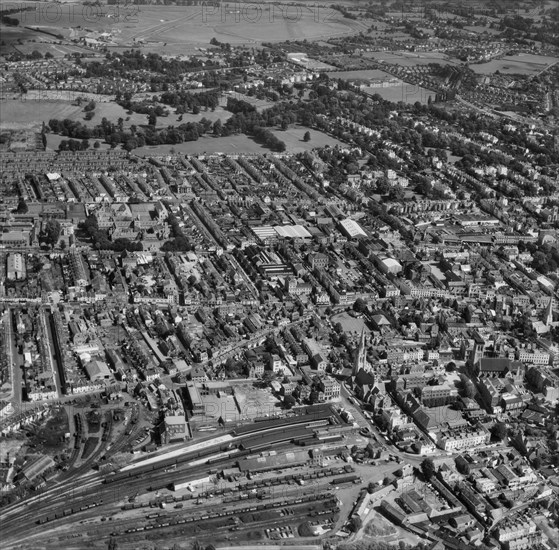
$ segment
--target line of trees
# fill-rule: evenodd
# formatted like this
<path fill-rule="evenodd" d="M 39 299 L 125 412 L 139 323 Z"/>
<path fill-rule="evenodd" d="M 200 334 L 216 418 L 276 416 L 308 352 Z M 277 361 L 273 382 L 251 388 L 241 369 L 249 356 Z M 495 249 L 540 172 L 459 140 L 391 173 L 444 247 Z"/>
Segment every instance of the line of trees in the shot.
<path fill-rule="evenodd" d="M 69 140 L 62 140 L 59 144 L 58 151 L 81 151 L 89 149 L 89 140 L 77 140 L 71 139 Z"/>
<path fill-rule="evenodd" d="M 214 110 L 219 104 L 219 100 L 221 93 L 219 90 L 211 90 L 211 91 L 196 93 L 185 91 L 164 92 L 160 97 L 159 101 L 165 104 L 176 108 L 176 113 L 179 114 L 190 112 L 197 114 L 202 108 Z"/>
<path fill-rule="evenodd" d="M 268 129 L 257 126 L 254 126 L 252 133 L 255 140 L 262 143 L 269 148 L 274 151 L 279 152 L 284 152 L 286 149 L 286 145 L 283 141 L 278 138 Z"/>
<path fill-rule="evenodd" d="M 86 149 L 89 145 L 75 140 L 103 139 L 114 148 L 121 143 L 123 148 L 129 151 L 146 145 L 177 144 L 189 141 L 195 141 L 201 136 L 213 130 L 214 124 L 209 120 L 204 118 L 197 122 L 192 122 L 160 129 L 154 128 L 156 120 L 149 126 L 145 126 L 140 129 L 135 126 L 131 126 L 130 130 L 124 130 L 121 122 L 116 124 L 103 118 L 100 125 L 96 125 L 92 128 L 86 126 L 79 121 L 51 119 L 48 124 L 48 129 L 54 133 L 69 137 L 74 139 L 62 141 L 59 150 L 70 150 L 74 151 Z"/>
<path fill-rule="evenodd" d="M 196 57 L 192 57 L 190 60 L 167 59 L 156 53 L 151 53 L 145 54 L 138 50 L 128 50 L 121 53 L 108 53 L 105 60 L 101 62 L 93 62 L 85 65 L 86 71 L 85 78 L 92 78 L 96 77 L 109 78 L 116 76 L 120 77 L 124 74 L 131 72 L 146 71 L 162 75 L 161 79 L 171 82 L 175 82 L 181 78 L 185 72 L 195 69 L 205 69 L 217 66 L 217 63 L 211 60 L 207 60 L 203 61 Z"/>

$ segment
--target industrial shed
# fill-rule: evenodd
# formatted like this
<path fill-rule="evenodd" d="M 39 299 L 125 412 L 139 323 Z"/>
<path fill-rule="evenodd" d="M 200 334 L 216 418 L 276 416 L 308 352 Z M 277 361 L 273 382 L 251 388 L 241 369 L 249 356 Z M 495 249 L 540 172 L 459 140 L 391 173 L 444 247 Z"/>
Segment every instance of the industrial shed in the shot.
<path fill-rule="evenodd" d="M 252 457 L 245 458 L 238 461 L 238 466 L 241 471 L 257 472 L 262 471 L 285 467 L 291 467 L 300 464 L 304 464 L 310 461 L 309 450 L 296 450 L 279 454 L 273 451 L 268 453 L 264 456 Z"/>

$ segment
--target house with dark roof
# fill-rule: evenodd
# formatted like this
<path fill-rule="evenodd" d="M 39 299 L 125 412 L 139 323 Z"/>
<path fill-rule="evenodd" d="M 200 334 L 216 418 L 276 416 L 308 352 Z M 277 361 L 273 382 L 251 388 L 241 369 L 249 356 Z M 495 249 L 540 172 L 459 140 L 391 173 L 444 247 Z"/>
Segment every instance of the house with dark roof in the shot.
<path fill-rule="evenodd" d="M 477 375 L 481 378 L 492 377 L 497 377 L 501 378 L 506 376 L 511 370 L 511 365 L 512 361 L 508 358 L 499 357 L 495 358 L 484 357 L 479 360 Z"/>

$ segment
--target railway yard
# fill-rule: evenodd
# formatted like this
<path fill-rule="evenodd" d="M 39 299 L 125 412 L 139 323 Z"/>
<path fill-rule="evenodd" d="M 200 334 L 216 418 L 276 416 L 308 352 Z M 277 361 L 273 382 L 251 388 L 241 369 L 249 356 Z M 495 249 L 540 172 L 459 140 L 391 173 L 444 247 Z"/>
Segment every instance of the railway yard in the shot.
<path fill-rule="evenodd" d="M 366 441 L 355 435 L 355 427 L 344 422 L 335 408 L 329 405 L 317 405 L 303 408 L 298 413 L 286 418 L 266 419 L 236 428 L 229 433 L 163 454 L 146 455 L 118 471 L 103 468 L 99 471 L 92 470 L 103 446 L 78 466 L 65 472 L 52 484 L 48 484 L 26 499 L 5 506 L 1 514 L 4 548 L 54 548 L 106 547 L 107 542 L 114 538 L 122 548 L 136 548 L 140 541 L 185 539 L 215 541 L 256 540 L 269 541 L 299 537 L 302 523 L 328 531 L 342 526 L 347 518 L 348 508 L 357 497 L 365 481 L 370 481 L 372 474 L 381 480 L 384 473 L 398 469 L 392 461 L 381 468 L 347 463 L 347 443 Z M 104 460 L 109 461 L 134 436 L 134 431 L 105 453 Z M 351 503 L 344 495 L 351 495 Z"/>
<path fill-rule="evenodd" d="M 262 4 L 178 1 L 32 2 L 1 6 L 0 27 L 0 550 L 559 550 L 559 0 L 504 2 L 268 2 Z"/>

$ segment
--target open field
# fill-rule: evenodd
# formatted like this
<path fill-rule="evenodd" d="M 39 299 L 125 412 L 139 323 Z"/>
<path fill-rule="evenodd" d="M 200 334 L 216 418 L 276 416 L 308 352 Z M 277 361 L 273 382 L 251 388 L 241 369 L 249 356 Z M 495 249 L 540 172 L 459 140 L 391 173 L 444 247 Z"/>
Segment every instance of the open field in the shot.
<path fill-rule="evenodd" d="M 496 29 L 492 29 L 488 27 L 482 26 L 465 26 L 464 29 L 468 31 L 473 32 L 477 34 L 482 34 L 486 33 L 492 35 L 497 35 L 501 32 L 500 31 Z"/>
<path fill-rule="evenodd" d="M 495 59 L 487 63 L 470 65 L 470 67 L 475 73 L 482 74 L 493 74 L 497 71 L 504 74 L 511 74 L 530 75 L 537 74 L 548 66 L 559 61 L 559 58 L 555 58 L 550 56 L 540 56 L 532 54 L 521 54 L 513 56 L 507 56 L 500 59 Z"/>
<path fill-rule="evenodd" d="M 334 147 L 334 146 L 342 144 L 338 140 L 324 133 L 304 127 L 294 126 L 296 127 L 289 127 L 286 131 L 274 130 L 273 131 L 277 138 L 285 142 L 287 148 L 287 152 L 294 153 L 300 153 L 314 148 L 328 146 Z M 303 137 L 307 129 L 310 133 L 312 139 L 308 142 L 304 142 Z"/>
<path fill-rule="evenodd" d="M 9 27 L 4 25 L 0 25 L 0 33 L 1 37 L 0 46 L 0 55 L 6 55 L 10 53 L 14 53 L 15 51 L 14 47 L 21 43 L 22 44 L 27 41 L 41 39 L 40 34 L 28 29 L 21 27 Z"/>
<path fill-rule="evenodd" d="M 250 153 L 264 153 L 270 150 L 257 143 L 245 135 L 240 134 L 238 135 L 223 137 L 202 137 L 196 141 L 186 142 L 180 144 L 170 145 L 147 146 L 135 149 L 134 154 L 141 156 L 153 156 L 169 154 L 172 149 L 178 153 L 192 154 L 221 153 L 229 154 Z"/>
<path fill-rule="evenodd" d="M 328 72 L 327 75 L 331 78 L 349 80 L 369 80 L 374 79 L 376 80 L 381 79 L 394 78 L 386 72 L 379 70 L 373 69 L 371 70 L 360 70 L 348 71 Z"/>
<path fill-rule="evenodd" d="M 48 41 L 50 37 L 43 32 L 67 38 L 74 38 L 87 35 L 91 32 L 109 32 L 109 46 L 137 46 L 144 44 L 144 49 L 173 54 L 185 53 L 184 49 L 190 45 L 207 46 L 212 37 L 234 44 L 253 44 L 265 41 L 280 41 L 299 38 L 316 39 L 347 35 L 366 30 L 366 22 L 356 21 L 344 18 L 342 14 L 329 8 L 301 5 L 252 4 L 239 7 L 224 4 L 220 7 L 202 5 L 198 6 L 136 6 L 131 3 L 120 7 L 111 5 L 89 6 L 69 2 L 63 4 L 37 3 L 35 10 L 14 14 L 20 21 L 20 28 L 7 30 L 8 35 L 3 37 L 9 52 L 12 43 L 22 40 L 36 39 Z M 23 28 L 26 26 L 38 29 L 44 33 Z"/>
<path fill-rule="evenodd" d="M 52 54 L 55 57 L 63 57 L 68 54 L 77 53 L 82 53 L 89 54 L 90 52 L 88 49 L 73 45 L 57 44 L 53 43 L 54 39 L 50 40 L 42 38 L 36 40 L 38 41 L 25 42 L 21 45 L 17 44 L 13 44 L 13 49 L 18 51 L 24 55 L 29 55 L 35 50 L 40 51 L 44 56 L 47 52 Z"/>
<path fill-rule="evenodd" d="M 30 442 L 36 446 L 37 450 L 46 452 L 59 449 L 65 446 L 65 435 L 69 430 L 69 423 L 67 413 L 65 408 L 61 407 L 53 410 L 52 416 L 48 419 L 46 423 L 35 430 L 30 430 Z"/>
<path fill-rule="evenodd" d="M 89 121 L 84 120 L 85 113 L 83 112 L 84 102 L 80 108 L 69 101 L 29 100 L 20 100 L 8 99 L 0 103 L 0 129 L 40 128 L 43 121 L 47 123 L 51 118 L 76 120 L 81 122 L 85 125 L 91 127 L 99 125 L 104 117 L 115 123 L 121 118 L 123 119 L 123 127 L 127 130 L 132 124 L 138 126 L 147 124 L 147 115 L 135 113 L 129 115 L 125 109 L 113 102 L 97 102 L 95 110 L 95 116 Z M 182 120 L 178 121 L 179 115 L 172 113 L 166 117 L 157 117 L 157 127 L 162 128 L 172 125 L 178 125 L 190 122 L 199 122 L 203 117 L 213 121 L 220 119 L 224 123 L 230 118 L 231 113 L 218 106 L 214 111 L 202 111 L 198 114 L 186 113 L 182 115 Z"/>
<path fill-rule="evenodd" d="M 69 102 L 52 101 L 24 101 L 8 99 L 4 101 L 0 102 L 0 128 L 5 129 L 41 126 L 42 121 L 48 122 L 49 119 L 54 118 L 60 119 L 78 117 L 83 109 L 74 105 Z"/>
<path fill-rule="evenodd" d="M 211 38 L 215 37 L 221 41 L 233 43 L 255 43 L 265 41 L 277 41 L 303 38 L 312 39 L 349 34 L 365 27 L 362 23 L 345 19 L 338 12 L 328 11 L 322 14 L 313 8 L 303 6 L 259 5 L 252 4 L 241 7 L 230 7 L 225 4 L 220 7 L 188 6 L 181 7 L 141 6 L 134 18 L 135 22 L 118 25 L 119 33 L 115 38 L 116 43 L 139 41 L 151 42 L 155 41 L 169 44 L 208 44 Z"/>
<path fill-rule="evenodd" d="M 170 154 L 172 148 L 176 153 L 195 154 L 218 153 L 230 154 L 249 153 L 262 153 L 270 152 L 270 150 L 243 134 L 223 137 L 216 137 L 206 136 L 195 141 L 172 145 L 145 146 L 134 150 L 135 154 L 140 156 Z M 327 145 L 334 146 L 340 142 L 326 134 L 310 129 L 311 138 L 309 142 L 302 141 L 307 128 L 301 127 L 292 127 L 285 131 L 272 130 L 277 137 L 286 143 L 287 152 L 296 153 Z"/>
<path fill-rule="evenodd" d="M 339 322 L 342 326 L 344 332 L 351 334 L 360 334 L 364 329 L 367 335 L 371 332 L 368 327 L 367 327 L 363 318 L 357 318 L 350 315 L 344 312 L 331 317 L 331 321 L 334 326 Z"/>
<path fill-rule="evenodd" d="M 384 61 L 388 63 L 407 67 L 421 65 L 426 65 L 432 63 L 437 63 L 443 65 L 457 65 L 461 64 L 458 60 L 451 58 L 445 54 L 437 52 L 413 52 L 399 51 L 397 52 L 365 52 L 362 56 L 380 61 Z"/>
<path fill-rule="evenodd" d="M 33 2 L 19 3 L 18 6 L 34 6 L 34 10 L 23 11 L 12 14 L 21 24 L 16 30 L 26 33 L 32 33 L 33 37 L 49 37 L 41 33 L 35 33 L 34 29 L 60 35 L 66 38 L 75 38 L 77 30 L 84 29 L 102 31 L 110 31 L 121 18 L 115 17 L 115 9 L 110 6 L 96 7 L 83 5 L 77 2 L 55 3 Z M 8 7 L 9 1 L 1 4 Z M 32 30 L 24 29 L 29 26 Z"/>
<path fill-rule="evenodd" d="M 251 96 L 237 92 L 232 92 L 225 95 L 221 102 L 219 102 L 226 106 L 228 96 L 229 97 L 244 101 L 255 107 L 259 112 L 274 105 L 274 103 L 270 101 L 263 99 L 259 99 L 253 96 Z M 230 112 L 227 118 L 231 116 Z M 223 117 L 221 122 L 224 122 Z"/>
<path fill-rule="evenodd" d="M 388 87 L 365 87 L 364 91 L 372 96 L 373 95 L 377 94 L 387 101 L 395 102 L 414 103 L 418 101 L 423 104 L 427 104 L 430 96 L 434 99 L 435 97 L 435 92 L 426 89 L 413 84 L 403 83 L 399 85 Z"/>

